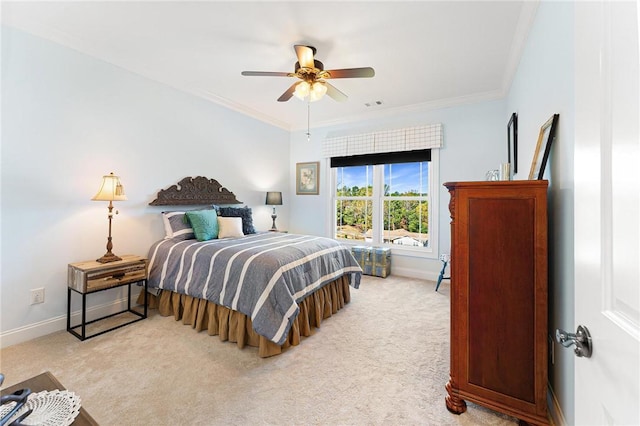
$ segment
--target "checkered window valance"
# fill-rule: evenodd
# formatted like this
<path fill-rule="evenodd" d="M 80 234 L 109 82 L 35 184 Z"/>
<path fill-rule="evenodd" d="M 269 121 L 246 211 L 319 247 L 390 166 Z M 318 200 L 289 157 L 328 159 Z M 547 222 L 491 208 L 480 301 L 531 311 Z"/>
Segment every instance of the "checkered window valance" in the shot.
<path fill-rule="evenodd" d="M 322 149 L 324 158 L 340 157 L 366 154 L 409 151 L 440 148 L 442 147 L 443 140 L 442 123 L 429 125 L 361 134 L 328 138 L 324 140 Z"/>

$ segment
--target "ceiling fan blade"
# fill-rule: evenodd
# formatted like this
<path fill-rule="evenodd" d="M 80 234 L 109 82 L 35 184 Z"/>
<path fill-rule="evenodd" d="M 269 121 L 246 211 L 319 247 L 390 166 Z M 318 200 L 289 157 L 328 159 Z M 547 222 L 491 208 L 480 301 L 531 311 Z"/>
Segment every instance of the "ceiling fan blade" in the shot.
<path fill-rule="evenodd" d="M 307 68 L 314 68 L 314 60 L 315 48 L 309 46 L 301 45 L 294 45 L 294 46 L 300 67 Z"/>
<path fill-rule="evenodd" d="M 361 68 L 338 69 L 332 70 L 328 70 L 323 73 L 323 78 L 369 78 L 374 77 L 375 73 L 374 69 L 370 67 L 363 67 Z"/>
<path fill-rule="evenodd" d="M 343 102 L 347 100 L 348 96 L 327 82 L 323 82 L 327 88 L 327 90 L 326 94 L 336 101 L 341 102 Z"/>
<path fill-rule="evenodd" d="M 299 82 L 296 82 L 287 89 L 277 100 L 279 102 L 284 102 L 288 101 L 292 97 L 296 87 Z"/>
<path fill-rule="evenodd" d="M 252 71 L 243 71 L 242 70 L 241 75 L 246 76 L 277 76 L 286 77 L 295 76 L 294 74 L 286 72 L 274 72 Z"/>

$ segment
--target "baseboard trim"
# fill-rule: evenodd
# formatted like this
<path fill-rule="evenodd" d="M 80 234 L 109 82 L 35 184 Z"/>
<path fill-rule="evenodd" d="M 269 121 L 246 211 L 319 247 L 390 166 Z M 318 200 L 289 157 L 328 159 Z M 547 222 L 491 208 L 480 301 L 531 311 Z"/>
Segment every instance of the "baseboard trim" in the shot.
<path fill-rule="evenodd" d="M 391 269 L 391 273 L 398 276 L 403 277 L 411 278 L 422 279 L 433 281 L 437 281 L 440 272 L 427 271 L 419 269 L 407 268 L 397 267 L 392 265 Z"/>
<path fill-rule="evenodd" d="M 552 426 L 566 426 L 566 421 L 563 414 L 562 410 L 556 397 L 551 386 L 548 386 L 547 399 L 547 404 L 549 408 L 549 414 Z"/>
<path fill-rule="evenodd" d="M 66 314 L 4 332 L 0 336 L 0 348 L 4 348 L 53 333 L 66 330 L 66 323 L 67 319 Z M 127 308 L 127 298 L 125 297 L 106 304 L 98 305 L 87 309 L 87 318 L 96 318 L 116 313 Z M 81 310 L 73 311 L 71 315 L 73 325 L 81 323 Z M 137 293 L 134 298 L 132 294 L 132 300 L 135 301 Z"/>

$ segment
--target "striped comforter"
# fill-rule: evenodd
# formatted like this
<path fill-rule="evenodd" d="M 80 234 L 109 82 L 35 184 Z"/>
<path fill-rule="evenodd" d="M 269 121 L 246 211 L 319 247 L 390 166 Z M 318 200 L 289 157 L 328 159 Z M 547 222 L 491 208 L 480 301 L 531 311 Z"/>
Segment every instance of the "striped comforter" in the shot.
<path fill-rule="evenodd" d="M 217 239 L 203 242 L 194 240 L 178 241 L 167 239 L 156 242 L 149 250 L 149 288 L 164 289 L 211 301 L 242 313 L 251 318 L 254 330 L 259 334 L 278 344 L 283 344 L 294 319 L 299 311 L 298 302 L 324 285 L 346 274 L 351 274 L 350 281 L 353 288 L 359 288 L 361 269 L 348 248 L 331 239 L 313 236 L 268 232 L 236 238 Z"/>

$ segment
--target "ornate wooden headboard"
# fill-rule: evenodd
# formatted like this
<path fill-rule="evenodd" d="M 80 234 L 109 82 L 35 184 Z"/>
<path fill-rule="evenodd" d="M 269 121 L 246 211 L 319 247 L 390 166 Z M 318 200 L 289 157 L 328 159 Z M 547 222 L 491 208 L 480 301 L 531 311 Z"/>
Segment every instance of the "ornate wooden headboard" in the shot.
<path fill-rule="evenodd" d="M 176 184 L 159 191 L 156 199 L 148 204 L 156 206 L 177 205 L 196 205 L 215 204 L 219 205 L 242 204 L 242 202 L 237 200 L 235 195 L 220 184 L 217 180 L 208 178 L 201 176 L 196 177 L 185 177 Z"/>

